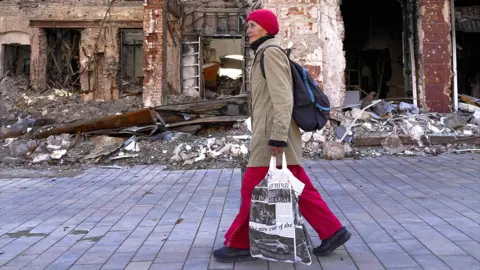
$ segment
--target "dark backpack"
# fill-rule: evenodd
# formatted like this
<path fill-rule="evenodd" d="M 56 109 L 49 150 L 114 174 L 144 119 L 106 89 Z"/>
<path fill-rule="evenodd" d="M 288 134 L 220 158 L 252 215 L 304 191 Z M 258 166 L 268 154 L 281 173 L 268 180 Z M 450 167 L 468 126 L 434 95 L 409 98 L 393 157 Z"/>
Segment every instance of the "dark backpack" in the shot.
<path fill-rule="evenodd" d="M 290 59 L 291 50 L 289 49 L 286 53 L 287 57 L 288 57 L 292 73 L 294 102 L 293 111 L 292 115 L 298 126 L 304 131 L 309 132 L 320 130 L 323 128 L 329 119 L 330 113 L 330 103 L 328 97 L 322 90 L 316 81 L 314 80 L 306 69 L 294 61 Z M 265 73 L 263 49 L 261 56 L 260 65 L 262 74 L 264 78 L 266 78 Z M 285 54 L 285 51 L 279 46 L 272 45 L 265 47 L 276 47 L 281 49 Z"/>

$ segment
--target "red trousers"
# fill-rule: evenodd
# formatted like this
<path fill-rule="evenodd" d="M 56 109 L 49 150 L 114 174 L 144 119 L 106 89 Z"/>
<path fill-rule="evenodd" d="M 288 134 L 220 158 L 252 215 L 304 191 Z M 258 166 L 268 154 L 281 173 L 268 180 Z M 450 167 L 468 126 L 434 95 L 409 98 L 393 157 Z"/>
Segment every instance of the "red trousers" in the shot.
<path fill-rule="evenodd" d="M 340 229 L 342 225 L 338 219 L 331 211 L 311 182 L 311 181 L 301 166 L 287 166 L 295 177 L 305 184 L 304 190 L 299 198 L 299 204 L 300 212 L 317 233 L 322 240 L 327 239 Z M 250 247 L 249 236 L 249 215 L 251 202 L 251 198 L 254 187 L 260 183 L 265 177 L 268 172 L 268 167 L 250 167 L 246 169 L 244 178 L 242 183 L 241 194 L 241 204 L 239 212 L 234 221 L 226 233 L 224 245 L 228 247 L 246 249 Z"/>

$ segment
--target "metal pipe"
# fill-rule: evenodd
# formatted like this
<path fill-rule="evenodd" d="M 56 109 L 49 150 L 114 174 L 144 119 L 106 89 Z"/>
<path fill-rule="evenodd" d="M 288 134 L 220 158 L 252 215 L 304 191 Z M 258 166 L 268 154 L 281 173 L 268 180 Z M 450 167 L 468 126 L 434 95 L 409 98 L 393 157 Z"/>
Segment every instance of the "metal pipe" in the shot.
<path fill-rule="evenodd" d="M 454 111 L 457 112 L 458 110 L 458 95 L 457 64 L 456 35 L 455 14 L 455 7 L 454 0 L 450 0 L 451 5 L 450 9 L 451 15 L 452 47 L 452 61 L 453 83 L 453 99 Z"/>

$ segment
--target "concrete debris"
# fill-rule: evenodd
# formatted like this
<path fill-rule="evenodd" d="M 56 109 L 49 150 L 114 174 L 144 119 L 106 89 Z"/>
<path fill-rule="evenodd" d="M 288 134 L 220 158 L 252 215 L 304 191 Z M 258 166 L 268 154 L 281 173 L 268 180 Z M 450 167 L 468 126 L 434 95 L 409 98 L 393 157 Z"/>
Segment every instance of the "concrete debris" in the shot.
<path fill-rule="evenodd" d="M 101 157 L 107 156 L 119 149 L 123 146 L 124 142 L 125 141 L 121 138 L 112 137 L 106 136 L 97 136 L 92 139 L 92 143 L 94 144 L 94 149 L 88 155 L 84 157 L 85 160 L 92 159 L 103 158 Z"/>
<path fill-rule="evenodd" d="M 328 160 L 340 160 L 344 159 L 346 155 L 344 146 L 340 147 L 339 148 L 337 142 L 333 141 L 327 141 L 323 146 L 323 157 Z"/>
<path fill-rule="evenodd" d="M 306 132 L 304 133 L 303 133 L 301 137 L 302 137 L 302 141 L 305 143 L 309 142 L 311 139 L 313 135 L 313 133 L 311 132 Z"/>
<path fill-rule="evenodd" d="M 56 150 L 51 153 L 51 155 L 50 155 L 52 159 L 58 160 L 62 158 L 67 152 L 67 150 L 63 149 L 61 150 Z"/>
<path fill-rule="evenodd" d="M 194 102 L 161 106 L 146 109 L 121 103 L 97 110 L 93 108 L 105 106 L 101 104 L 91 105 L 83 103 L 73 106 L 64 101 L 73 98 L 70 92 L 61 90 L 50 92 L 51 98 L 47 96 L 22 98 L 17 99 L 24 105 L 19 107 L 12 102 L 0 109 L 6 112 L 0 116 L 0 165 L 17 166 L 22 165 L 49 166 L 59 164 L 96 163 L 126 167 L 132 164 L 165 164 L 175 168 L 189 169 L 204 168 L 216 168 L 224 166 L 245 167 L 248 160 L 252 127 L 248 109 L 248 97 L 244 95 L 228 97 L 221 91 L 211 88 L 210 101 L 193 100 Z M 374 100 L 372 95 L 357 106 L 339 107 L 331 112 L 331 119 L 322 130 L 314 132 L 301 132 L 305 158 L 342 159 L 348 157 L 379 157 L 385 155 L 437 155 L 452 150 L 473 149 L 480 144 L 480 112 L 477 101 L 472 99 L 461 99 L 469 108 L 456 114 L 427 113 L 410 103 Z M 225 79 L 216 83 L 231 86 L 231 93 L 236 94 L 238 80 Z M 31 113 L 31 107 L 35 107 L 35 114 Z M 85 112 L 82 107 L 88 107 L 89 111 Z M 47 116 L 52 117 L 54 121 L 47 120 Z"/>
<path fill-rule="evenodd" d="M 470 124 L 480 126 L 480 111 L 477 111 L 472 115 L 472 119 L 470 120 Z"/>
<path fill-rule="evenodd" d="M 459 105 L 459 109 L 463 111 L 471 112 L 475 112 L 480 111 L 480 106 L 478 106 L 470 104 L 460 102 Z"/>
<path fill-rule="evenodd" d="M 351 112 L 351 117 L 354 118 L 358 118 L 360 120 L 368 120 L 373 116 L 370 113 L 363 111 L 357 108 L 353 108 Z"/>
<path fill-rule="evenodd" d="M 452 130 L 457 130 L 462 128 L 466 126 L 467 124 L 466 120 L 462 117 L 458 115 L 453 115 L 446 117 L 443 121 L 445 125 Z"/>
<path fill-rule="evenodd" d="M 50 154 L 40 154 L 36 156 L 35 156 L 32 162 L 32 163 L 36 164 L 34 163 L 39 163 L 45 161 L 50 161 L 52 159 Z"/>
<path fill-rule="evenodd" d="M 420 112 L 419 108 L 416 106 L 415 105 L 404 102 L 400 102 L 398 106 L 398 111 L 401 112 L 407 112 L 413 114 L 419 114 Z"/>
<path fill-rule="evenodd" d="M 394 135 L 388 137 L 381 141 L 381 143 L 384 149 L 389 152 L 394 154 L 398 153 L 402 151 L 404 146 L 400 138 L 396 134 L 392 134 Z"/>
<path fill-rule="evenodd" d="M 30 151 L 30 150 L 27 144 L 21 141 L 17 141 L 9 145 L 9 150 L 11 158 L 12 157 L 22 157 L 27 156 L 27 155 Z"/>
<path fill-rule="evenodd" d="M 130 142 L 124 149 L 127 151 L 139 152 L 140 150 L 139 146 L 137 142 L 137 141 L 134 140 Z"/>

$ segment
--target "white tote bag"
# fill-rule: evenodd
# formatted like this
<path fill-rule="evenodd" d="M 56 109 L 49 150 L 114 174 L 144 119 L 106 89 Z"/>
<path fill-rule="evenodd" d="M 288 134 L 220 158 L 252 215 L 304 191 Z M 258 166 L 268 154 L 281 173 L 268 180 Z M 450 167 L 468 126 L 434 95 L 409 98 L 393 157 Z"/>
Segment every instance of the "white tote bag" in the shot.
<path fill-rule="evenodd" d="M 281 262 L 300 262 L 307 265 L 311 265 L 311 252 L 310 254 L 311 243 L 298 207 L 298 198 L 304 189 L 304 184 L 296 178 L 287 167 L 285 154 L 282 155 L 282 169 L 276 169 L 276 158 L 272 157 L 268 174 L 265 179 L 254 188 L 251 200 L 249 227 L 250 249 L 251 255 L 254 257 Z"/>

